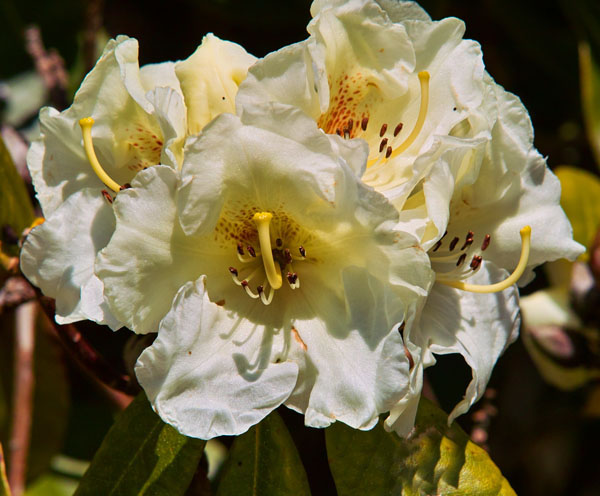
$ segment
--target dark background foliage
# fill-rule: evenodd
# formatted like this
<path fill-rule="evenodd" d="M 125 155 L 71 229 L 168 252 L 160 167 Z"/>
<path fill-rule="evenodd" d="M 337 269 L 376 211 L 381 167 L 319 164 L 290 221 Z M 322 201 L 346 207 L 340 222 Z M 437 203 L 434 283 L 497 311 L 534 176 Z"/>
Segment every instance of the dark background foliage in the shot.
<path fill-rule="evenodd" d="M 536 133 L 536 145 L 552 166 L 568 164 L 589 170 L 596 170 L 584 132 L 579 89 L 577 41 L 582 38 L 590 38 L 593 50 L 600 45 L 600 4 L 594 0 L 563 1 L 521 0 L 421 0 L 421 4 L 434 19 L 455 15 L 466 21 L 466 36 L 482 43 L 486 67 L 493 77 L 508 90 L 519 95 L 530 112 Z M 524 495 L 595 495 L 600 491 L 597 449 L 600 438 L 598 420 L 582 415 L 588 389 L 565 394 L 543 382 L 522 344 L 518 341 L 502 357 L 490 383 L 498 395 L 489 401 L 498 411 L 491 421 L 488 444 L 491 456 L 518 493 Z M 306 37 L 305 27 L 310 18 L 308 0 L 269 0 L 247 1 L 221 0 L 176 0 L 162 1 L 106 0 L 93 2 L 99 9 L 99 20 L 109 36 L 123 33 L 140 39 L 140 63 L 182 59 L 190 55 L 207 32 L 239 43 L 257 57 Z M 45 45 L 56 49 L 65 60 L 68 69 L 77 64 L 89 5 L 79 0 L 0 0 L 0 81 L 32 69 L 32 62 L 24 48 L 23 29 L 33 23 L 40 27 Z M 68 435 L 62 452 L 85 459 L 94 452 L 111 421 L 109 409 L 88 386 L 77 370 L 70 370 L 71 400 Z M 301 416 L 289 411 L 282 411 L 306 467 L 314 494 L 336 494 L 328 471 L 322 432 L 303 428 Z M 446 357 L 430 372 L 429 378 L 441 406 L 448 411 L 460 399 L 471 373 L 460 358 Z M 88 336 L 107 349 L 122 346 L 128 336 L 95 329 L 88 331 Z M 468 415 L 459 420 L 468 433 L 472 427 L 472 415 Z M 545 281 L 542 273 L 528 291 L 543 286 Z"/>

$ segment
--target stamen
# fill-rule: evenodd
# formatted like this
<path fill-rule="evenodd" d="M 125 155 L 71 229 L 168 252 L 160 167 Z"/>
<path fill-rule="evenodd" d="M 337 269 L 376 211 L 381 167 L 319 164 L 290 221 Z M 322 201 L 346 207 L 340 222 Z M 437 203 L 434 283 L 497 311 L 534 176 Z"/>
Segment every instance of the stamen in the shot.
<path fill-rule="evenodd" d="M 399 145 L 393 152 L 391 156 L 394 157 L 402 153 L 412 145 L 421 131 L 423 127 L 427 113 L 429 100 L 429 86 L 430 74 L 426 71 L 421 71 L 418 75 L 420 83 L 421 93 L 419 113 L 412 131 L 402 144 Z"/>
<path fill-rule="evenodd" d="M 473 231 L 469 231 L 466 236 L 465 242 L 464 243 L 460 250 L 462 251 L 464 250 L 472 244 L 474 239 L 474 235 Z"/>
<path fill-rule="evenodd" d="M 457 267 L 461 266 L 464 261 L 466 258 L 466 253 L 463 253 L 459 258 L 456 264 Z"/>
<path fill-rule="evenodd" d="M 501 291 L 508 288 L 517 282 L 524 272 L 527 266 L 530 250 L 531 230 L 531 226 L 526 226 L 521 229 L 520 233 L 522 246 L 520 258 L 516 268 L 505 280 L 494 284 L 486 285 L 469 284 L 462 281 L 449 281 L 438 279 L 439 283 L 455 288 L 476 293 L 493 293 Z M 478 269 L 481 262 L 480 256 L 477 258 L 476 266 L 474 270 Z M 472 269 L 476 258 L 470 264 Z"/>
<path fill-rule="evenodd" d="M 114 203 L 113 202 L 113 199 L 111 195 L 110 195 L 108 191 L 103 189 L 101 192 L 106 201 L 110 204 Z"/>
<path fill-rule="evenodd" d="M 383 137 L 387 130 L 387 125 L 385 122 L 381 127 L 379 135 L 381 136 L 379 137 Z"/>
<path fill-rule="evenodd" d="M 88 160 L 92 168 L 98 177 L 104 184 L 115 192 L 118 192 L 122 189 L 120 185 L 111 178 L 105 171 L 100 164 L 95 153 L 92 140 L 91 130 L 94 123 L 94 118 L 90 117 L 80 119 L 79 123 L 82 130 L 84 149 Z"/>
<path fill-rule="evenodd" d="M 258 212 L 254 214 L 253 219 L 256 225 L 258 233 L 260 246 L 265 271 L 269 283 L 273 289 L 279 289 L 282 285 L 282 278 L 281 271 L 279 264 L 275 264 L 271 247 L 270 230 L 269 228 L 271 220 L 273 216 L 272 213 L 266 212 Z"/>
<path fill-rule="evenodd" d="M 487 234 L 484 239 L 481 246 L 481 251 L 485 251 L 488 247 L 490 243 L 491 237 L 489 234 Z"/>
<path fill-rule="evenodd" d="M 303 246 L 300 246 L 299 249 L 299 251 L 302 257 L 305 257 L 306 256 L 306 252 Z"/>
<path fill-rule="evenodd" d="M 403 127 L 403 123 L 399 123 L 394 130 L 393 136 L 395 137 L 399 134 Z"/>
<path fill-rule="evenodd" d="M 368 123 L 369 118 L 368 117 L 364 117 L 361 122 L 361 129 L 364 131 L 366 131 Z"/>
<path fill-rule="evenodd" d="M 379 148 L 379 152 L 381 153 L 387 145 L 388 141 L 388 138 L 384 138 L 381 142 Z"/>
<path fill-rule="evenodd" d="M 385 156 L 387 160 L 391 155 L 392 153 L 392 147 L 390 146 L 388 146 L 386 152 Z"/>
<path fill-rule="evenodd" d="M 255 299 L 259 298 L 259 294 L 253 293 L 249 286 L 248 282 L 245 280 L 244 279 L 241 283 L 241 285 L 245 290 L 248 295 L 252 298 Z"/>
<path fill-rule="evenodd" d="M 458 237 L 454 237 L 449 246 L 449 251 L 453 251 L 459 241 L 459 239 Z"/>
<path fill-rule="evenodd" d="M 251 257 L 255 258 L 256 257 L 256 253 L 253 247 L 249 245 L 246 248 Z"/>

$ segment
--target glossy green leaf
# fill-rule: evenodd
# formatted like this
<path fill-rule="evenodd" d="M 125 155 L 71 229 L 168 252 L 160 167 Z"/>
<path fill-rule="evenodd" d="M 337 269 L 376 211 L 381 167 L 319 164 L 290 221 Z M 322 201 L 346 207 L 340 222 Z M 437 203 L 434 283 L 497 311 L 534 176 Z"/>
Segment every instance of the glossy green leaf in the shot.
<path fill-rule="evenodd" d="M 0 442 L 0 496 L 10 496 L 11 493 L 6 474 L 6 470 L 4 461 L 4 457 L 2 445 Z"/>
<path fill-rule="evenodd" d="M 24 184 L 15 167 L 11 157 L 1 137 L 0 138 L 0 226 L 10 225 L 18 235 L 33 222 L 34 216 L 33 208 Z"/>
<path fill-rule="evenodd" d="M 380 422 L 372 431 L 358 431 L 338 422 L 326 430 L 327 453 L 339 496 L 348 496 L 362 494 L 373 496 L 409 496 L 441 494 L 445 496 L 515 496 L 514 491 L 484 450 L 472 442 L 456 423 L 451 427 L 447 427 L 447 414 L 422 397 L 417 417 L 415 433 L 409 439 L 403 440 L 395 434 L 386 432 Z"/>
<path fill-rule="evenodd" d="M 180 434 L 172 427 L 164 423 L 152 409 L 143 391 L 117 418 L 114 425 L 109 431 L 83 478 L 75 494 L 79 496 L 95 496 L 164 495 L 175 496 L 184 494 L 195 472 L 204 449 L 205 441 L 188 438 Z"/>
<path fill-rule="evenodd" d="M 561 166 L 555 171 L 560 180 L 562 189 L 561 196 L 561 204 L 572 224 L 574 239 L 589 248 L 592 244 L 600 225 L 600 181 L 595 175 L 577 168 L 566 166 Z"/>
<path fill-rule="evenodd" d="M 236 438 L 232 447 L 229 458 L 224 465 L 216 496 L 296 496 L 311 495 L 305 471 L 293 441 L 285 425 L 277 413 L 273 412 L 260 423 L 251 428 L 248 432 Z"/>
<path fill-rule="evenodd" d="M 587 42 L 581 41 L 579 46 L 580 83 L 581 85 L 582 105 L 587 135 L 590 144 L 595 156 L 597 165 L 600 167 L 600 65 L 593 55 L 590 46 Z"/>

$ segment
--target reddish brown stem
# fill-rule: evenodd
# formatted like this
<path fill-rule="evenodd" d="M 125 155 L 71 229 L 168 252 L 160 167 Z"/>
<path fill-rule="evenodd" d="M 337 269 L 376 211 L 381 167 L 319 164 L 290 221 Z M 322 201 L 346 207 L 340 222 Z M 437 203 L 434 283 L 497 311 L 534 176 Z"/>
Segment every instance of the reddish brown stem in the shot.
<path fill-rule="evenodd" d="M 40 293 L 38 300 L 44 313 L 47 317 L 60 342 L 73 359 L 85 370 L 102 383 L 111 388 L 131 396 L 135 395 L 139 392 L 139 388 L 129 375 L 120 373 L 100 355 L 96 351 L 85 339 L 81 333 L 74 325 L 70 324 L 61 325 L 55 322 L 55 309 L 54 300 L 43 296 Z"/>
<path fill-rule="evenodd" d="M 25 488 L 27 461 L 31 429 L 32 408 L 34 384 L 33 361 L 35 334 L 36 303 L 28 302 L 17 307 L 15 314 L 15 340 L 12 427 L 9 444 L 10 460 L 8 479 L 14 495 L 19 496 L 24 492 Z"/>

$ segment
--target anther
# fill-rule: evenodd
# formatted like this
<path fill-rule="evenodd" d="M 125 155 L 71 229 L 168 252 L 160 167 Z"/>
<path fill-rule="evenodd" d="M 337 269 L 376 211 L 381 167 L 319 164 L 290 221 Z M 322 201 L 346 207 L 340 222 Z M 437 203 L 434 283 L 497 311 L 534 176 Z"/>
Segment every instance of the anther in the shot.
<path fill-rule="evenodd" d="M 299 246 L 299 251 L 302 257 L 305 257 L 306 255 L 306 251 L 304 247 L 303 246 Z"/>
<path fill-rule="evenodd" d="M 120 191 L 131 188 L 131 184 L 129 183 L 125 183 L 125 184 L 120 186 Z"/>
<path fill-rule="evenodd" d="M 82 131 L 84 151 L 85 151 L 87 158 L 93 170 L 101 181 L 108 187 L 115 192 L 119 192 L 122 189 L 120 185 L 111 178 L 105 171 L 100 164 L 98 160 L 93 146 L 91 130 L 95 120 L 91 117 L 80 119 L 79 123 L 81 127 Z"/>
<path fill-rule="evenodd" d="M 347 126 L 348 131 L 352 131 L 354 123 L 352 119 L 349 119 Z"/>
<path fill-rule="evenodd" d="M 368 117 L 364 117 L 361 122 L 361 129 L 364 131 L 366 131 L 368 123 Z"/>
<path fill-rule="evenodd" d="M 385 158 L 387 159 L 391 156 L 392 152 L 392 147 L 390 146 L 388 146 L 386 151 Z"/>
<path fill-rule="evenodd" d="M 431 250 L 434 252 L 438 250 L 440 248 L 442 244 L 442 239 L 438 240 L 436 244 L 435 244 L 433 249 Z"/>
<path fill-rule="evenodd" d="M 284 253 L 284 260 L 286 265 L 292 262 L 292 256 L 290 250 L 286 248 L 283 253 Z"/>
<path fill-rule="evenodd" d="M 460 238 L 456 237 L 450 242 L 449 249 L 451 251 L 453 251 L 459 241 L 459 239 Z"/>
<path fill-rule="evenodd" d="M 466 236 L 465 242 L 461 248 L 461 251 L 468 247 L 472 244 L 474 239 L 474 235 L 473 231 L 469 231 Z"/>
<path fill-rule="evenodd" d="M 395 137 L 399 134 L 403 127 L 403 123 L 399 123 L 394 130 L 393 136 Z"/>
<path fill-rule="evenodd" d="M 388 142 L 388 140 L 389 139 L 385 138 L 381 141 L 379 148 L 379 152 L 381 153 L 384 149 L 386 146 Z"/>
<path fill-rule="evenodd" d="M 342 137 L 342 132 L 339 128 L 337 129 L 336 130 L 336 134 L 341 137 Z"/>
<path fill-rule="evenodd" d="M 481 251 L 485 251 L 488 247 L 490 243 L 491 239 L 491 236 L 488 234 L 486 234 L 481 246 Z"/>
<path fill-rule="evenodd" d="M 238 272 L 236 268 L 230 266 L 229 269 L 228 269 L 231 274 L 236 277 L 238 276 Z"/>
<path fill-rule="evenodd" d="M 482 257 L 477 255 L 475 255 L 472 260 L 470 264 L 470 268 L 475 271 L 476 270 L 478 269 L 481 264 L 482 260 Z"/>
<path fill-rule="evenodd" d="M 264 289 L 263 285 L 259 285 L 257 288 L 257 293 L 260 295 L 264 290 Z"/>
<path fill-rule="evenodd" d="M 244 254 L 243 246 L 242 244 L 238 242 L 237 245 L 237 250 L 238 254 L 243 256 Z"/>
<path fill-rule="evenodd" d="M 280 248 L 283 246 L 283 240 L 282 242 L 281 238 L 277 238 L 276 241 L 276 245 L 279 249 Z"/>
<path fill-rule="evenodd" d="M 379 135 L 381 136 L 379 137 L 383 137 L 387 130 L 387 125 L 385 122 L 381 127 Z"/>
<path fill-rule="evenodd" d="M 445 285 L 467 291 L 479 293 L 493 293 L 505 290 L 517 282 L 521 277 L 526 269 L 530 251 L 531 231 L 531 226 L 525 226 L 520 230 L 521 242 L 521 254 L 517 265 L 514 271 L 503 281 L 494 284 L 484 285 L 471 284 L 461 281 L 454 280 L 448 281 L 442 279 L 443 275 L 440 275 L 438 282 Z M 477 255 L 476 269 L 482 263 Z"/>
<path fill-rule="evenodd" d="M 111 204 L 113 203 L 113 199 L 111 195 L 110 195 L 108 191 L 103 189 L 101 192 L 103 196 L 109 204 Z"/>
<path fill-rule="evenodd" d="M 256 257 L 256 253 L 253 247 L 249 245 L 246 248 L 248 252 L 250 255 L 251 256 L 255 258 Z"/>
<path fill-rule="evenodd" d="M 459 258 L 456 264 L 457 267 L 462 265 L 466 258 L 466 253 L 463 253 Z"/>

